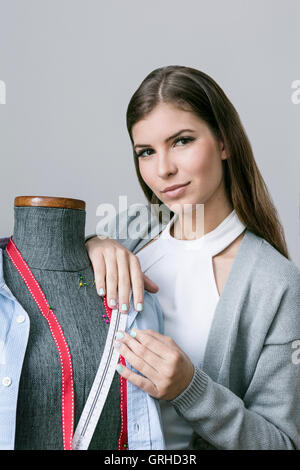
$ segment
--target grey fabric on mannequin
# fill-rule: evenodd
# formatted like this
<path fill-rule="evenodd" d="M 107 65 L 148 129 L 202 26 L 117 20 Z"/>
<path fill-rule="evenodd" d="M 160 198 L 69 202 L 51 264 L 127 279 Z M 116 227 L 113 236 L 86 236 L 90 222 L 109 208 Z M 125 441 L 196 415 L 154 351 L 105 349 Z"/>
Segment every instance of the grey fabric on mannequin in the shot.
<path fill-rule="evenodd" d="M 15 220 L 13 240 L 42 289 L 62 328 L 72 356 L 75 398 L 75 429 L 95 376 L 103 351 L 109 326 L 102 316 L 106 313 L 102 298 L 96 294 L 93 269 L 86 252 L 84 234 L 86 212 L 82 210 L 46 207 L 15 207 Z M 4 249 L 3 254 L 3 269 L 5 280 L 11 291 L 30 316 L 30 333 L 21 376 L 18 398 L 15 449 L 63 449 L 61 418 L 61 373 L 58 352 L 47 323 L 39 310 L 17 270 Z M 89 449 L 117 449 L 121 423 L 120 408 L 120 376 L 116 371 L 109 394 L 92 440 Z M 79 287 L 79 272 L 87 285 Z"/>

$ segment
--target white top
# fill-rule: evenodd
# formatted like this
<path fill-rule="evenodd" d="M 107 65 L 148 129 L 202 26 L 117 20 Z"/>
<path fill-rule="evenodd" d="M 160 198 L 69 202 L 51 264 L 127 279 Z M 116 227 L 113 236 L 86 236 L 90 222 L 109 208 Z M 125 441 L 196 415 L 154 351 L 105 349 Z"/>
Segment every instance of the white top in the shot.
<path fill-rule="evenodd" d="M 168 223 L 157 239 L 136 254 L 139 259 L 142 271 L 159 286 L 159 290 L 156 294 L 163 312 L 164 324 L 164 334 L 171 337 L 188 356 L 193 363 L 201 368 L 208 336 L 219 296 L 213 270 L 212 257 L 221 252 L 235 240 L 246 228 L 233 210 L 215 229 L 199 238 L 194 240 L 180 240 L 173 237 L 170 233 L 170 228 L 177 218 L 177 213 Z M 161 399 L 160 404 L 164 434 L 167 449 L 187 449 L 193 430 L 176 412 L 173 406 L 167 401 Z"/>

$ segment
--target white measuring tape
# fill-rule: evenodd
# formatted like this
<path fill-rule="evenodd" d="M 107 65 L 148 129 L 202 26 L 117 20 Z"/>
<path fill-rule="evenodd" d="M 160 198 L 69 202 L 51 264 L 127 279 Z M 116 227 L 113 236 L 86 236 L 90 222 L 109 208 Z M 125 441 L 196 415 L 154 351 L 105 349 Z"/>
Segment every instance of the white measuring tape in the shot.
<path fill-rule="evenodd" d="M 126 331 L 128 313 L 124 314 L 115 309 L 112 312 L 109 329 L 103 354 L 91 389 L 73 437 L 72 446 L 72 450 L 87 450 L 98 422 L 112 383 L 119 357 L 119 353 L 114 347 L 115 335 L 120 330 Z M 130 300 L 132 295 L 132 291 L 130 291 Z"/>

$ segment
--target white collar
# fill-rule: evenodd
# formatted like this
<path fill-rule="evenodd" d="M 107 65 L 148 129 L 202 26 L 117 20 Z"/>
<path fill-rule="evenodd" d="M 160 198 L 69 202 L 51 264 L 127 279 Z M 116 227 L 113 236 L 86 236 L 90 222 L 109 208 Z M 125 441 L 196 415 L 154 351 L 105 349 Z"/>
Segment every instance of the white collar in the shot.
<path fill-rule="evenodd" d="M 238 217 L 234 209 L 216 228 L 197 239 L 191 240 L 183 240 L 174 238 L 170 233 L 170 229 L 172 225 L 178 218 L 178 214 L 175 214 L 163 230 L 160 235 L 157 241 L 161 241 L 167 247 L 188 250 L 203 250 L 207 253 L 213 256 L 222 251 L 228 246 L 245 230 L 245 226 Z"/>

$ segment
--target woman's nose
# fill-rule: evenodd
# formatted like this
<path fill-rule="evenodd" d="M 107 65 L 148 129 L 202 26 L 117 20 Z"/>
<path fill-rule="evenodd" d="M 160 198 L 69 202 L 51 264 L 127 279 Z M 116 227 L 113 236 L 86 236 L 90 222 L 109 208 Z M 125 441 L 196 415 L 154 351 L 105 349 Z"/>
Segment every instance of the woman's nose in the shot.
<path fill-rule="evenodd" d="M 157 175 L 161 177 L 162 178 L 167 176 L 171 174 L 175 174 L 177 170 L 175 163 L 170 157 L 167 153 L 162 152 L 158 155 L 157 164 Z"/>

